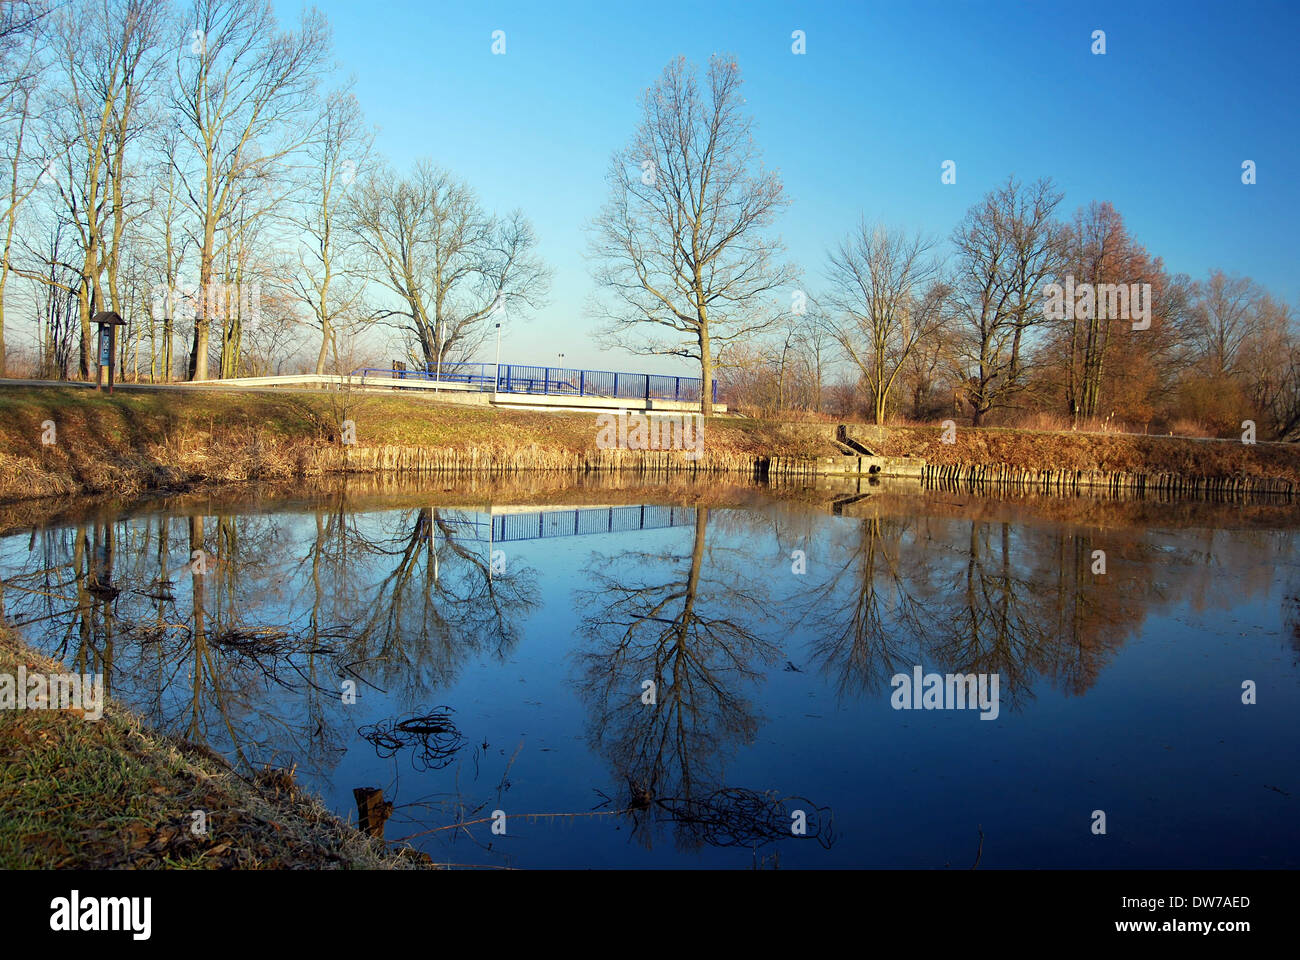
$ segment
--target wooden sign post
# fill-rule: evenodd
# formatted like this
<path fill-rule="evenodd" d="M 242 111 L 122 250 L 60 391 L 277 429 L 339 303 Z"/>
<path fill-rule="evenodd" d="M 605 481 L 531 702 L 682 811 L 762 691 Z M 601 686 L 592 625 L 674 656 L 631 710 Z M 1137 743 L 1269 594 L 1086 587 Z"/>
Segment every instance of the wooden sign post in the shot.
<path fill-rule="evenodd" d="M 106 384 L 109 392 L 113 393 L 114 375 L 114 367 L 116 356 L 116 328 L 127 324 L 118 313 L 110 311 L 98 312 L 91 321 L 98 325 L 99 342 L 98 359 L 98 369 L 96 389 L 101 390 Z"/>

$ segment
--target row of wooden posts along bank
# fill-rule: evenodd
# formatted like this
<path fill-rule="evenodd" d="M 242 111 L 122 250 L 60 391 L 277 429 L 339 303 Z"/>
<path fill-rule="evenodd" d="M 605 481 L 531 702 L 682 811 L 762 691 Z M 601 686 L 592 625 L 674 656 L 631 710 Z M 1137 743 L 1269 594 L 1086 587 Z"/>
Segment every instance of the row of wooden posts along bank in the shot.
<path fill-rule="evenodd" d="M 691 474 L 741 474 L 761 478 L 772 476 L 811 478 L 824 474 L 815 458 L 783 457 L 757 457 L 751 454 L 704 451 L 693 457 L 680 450 L 629 450 L 617 448 L 578 452 L 558 451 L 532 446 L 505 451 L 473 449 L 464 450 L 403 446 L 373 446 L 345 445 L 315 448 L 308 454 L 302 470 L 309 474 L 332 473 L 457 473 L 506 474 L 542 471 L 583 472 L 615 471 L 642 474 L 682 473 Z"/>
<path fill-rule="evenodd" d="M 1113 494 L 1130 493 L 1139 495 L 1155 493 L 1195 496 L 1230 497 L 1241 495 L 1262 495 L 1292 497 L 1297 493 L 1294 482 L 1282 478 L 1189 476 L 1169 473 L 1145 473 L 1069 470 L 1033 470 L 1001 465 L 962 465 L 928 464 L 922 469 L 923 480 L 927 486 L 1003 486 L 1039 489 L 1049 493 L 1085 489 L 1101 489 Z"/>
<path fill-rule="evenodd" d="M 734 454 L 705 451 L 692 458 L 680 450 L 630 450 L 615 448 L 581 452 L 559 451 L 532 446 L 502 451 L 473 448 L 466 450 L 403 446 L 382 446 L 368 447 L 347 445 L 315 448 L 308 455 L 303 471 L 310 473 L 457 473 L 504 474 L 546 471 L 569 472 L 619 471 L 638 473 L 704 473 L 755 474 L 762 459 L 749 454 Z"/>
<path fill-rule="evenodd" d="M 692 460 L 681 451 L 608 449 L 579 452 L 557 451 L 531 447 L 507 451 L 446 449 L 398 446 L 333 446 L 314 449 L 304 467 L 308 473 L 456 473 L 507 474 L 540 471 L 583 472 L 615 471 L 646 475 L 674 473 L 747 475 L 755 478 L 812 479 L 823 476 L 867 476 L 866 457 L 859 470 L 838 469 L 838 462 L 822 458 L 792 457 L 759 457 L 751 454 L 705 451 Z M 891 458 L 869 458 L 884 467 L 870 470 L 871 477 L 912 477 L 926 487 L 975 486 L 1009 487 L 1061 492 L 1089 489 L 1128 494 L 1160 493 L 1196 496 L 1266 495 L 1291 498 L 1299 492 L 1293 481 L 1279 478 L 1190 476 L 1164 473 L 1029 469 L 997 464 L 932 464 L 920 459 L 897 460 L 898 470 L 892 469 Z"/>

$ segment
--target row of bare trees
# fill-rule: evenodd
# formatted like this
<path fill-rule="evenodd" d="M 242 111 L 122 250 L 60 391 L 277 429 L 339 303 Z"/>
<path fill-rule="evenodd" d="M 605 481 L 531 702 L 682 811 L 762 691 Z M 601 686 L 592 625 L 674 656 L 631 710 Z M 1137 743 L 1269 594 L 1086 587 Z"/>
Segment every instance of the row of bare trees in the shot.
<path fill-rule="evenodd" d="M 1214 270 L 1201 282 L 1166 272 L 1161 261 L 1132 238 L 1119 212 L 1108 203 L 1090 203 L 1065 222 L 1054 216 L 1062 197 L 1047 180 L 1026 186 L 1011 178 L 970 210 L 951 236 L 952 256 L 945 262 L 936 239 L 864 221 L 827 258 L 825 291 L 800 318 L 774 325 L 759 342 L 732 356 L 736 368 L 727 372 L 728 395 L 768 412 L 804 410 L 862 414 L 879 424 L 897 418 L 923 420 L 967 414 L 974 425 L 1042 412 L 1072 426 L 1107 424 L 1145 431 L 1153 426 L 1232 434 L 1248 418 L 1272 437 L 1294 438 L 1300 428 L 1300 333 L 1292 309 L 1251 279 Z M 1069 310 L 1052 308 L 1048 284 L 1079 291 Z M 839 389 L 827 389 L 822 373 L 834 369 L 841 362 Z M 824 347 L 828 335 L 839 351 L 828 365 Z"/>
<path fill-rule="evenodd" d="M 643 98 L 641 121 L 627 147 L 614 155 L 608 175 L 609 197 L 592 230 L 592 255 L 607 343 L 641 353 L 691 358 L 708 384 L 718 375 L 730 402 L 767 415 L 798 411 L 863 414 L 878 424 L 900 416 L 921 419 L 966 415 L 975 426 L 1027 413 L 1047 413 L 1072 426 L 1114 422 L 1135 429 L 1191 424 L 1213 431 L 1239 429 L 1242 418 L 1255 419 L 1269 436 L 1294 437 L 1300 430 L 1300 330 L 1289 307 L 1249 279 L 1214 272 L 1202 282 L 1172 274 L 1131 235 L 1121 215 L 1108 203 L 1090 203 L 1065 219 L 1062 194 L 1049 178 L 1026 184 L 1012 176 L 969 209 L 947 241 L 865 219 L 827 255 L 821 292 L 807 293 L 772 227 L 788 202 L 779 175 L 763 166 L 734 59 L 714 56 L 703 76 L 682 58 L 673 61 Z M 1069 310 L 1048 295 L 1053 283 L 1070 292 Z M 1074 301 L 1075 287 L 1090 290 L 1091 302 Z M 701 410 L 711 413 L 708 389 Z"/>
<path fill-rule="evenodd" d="M 12 303 L 38 334 L 29 369 L 42 376 L 90 375 L 91 317 L 108 308 L 128 319 L 119 361 L 126 376 L 154 380 L 282 372 L 287 363 L 320 373 L 353 369 L 382 331 L 416 364 L 434 369 L 473 357 L 501 321 L 544 305 L 551 280 L 532 225 L 519 210 L 498 216 L 458 177 L 425 160 L 403 175 L 373 155 L 373 136 L 347 83 L 331 86 L 329 27 L 314 11 L 283 29 L 267 0 L 188 0 L 182 8 L 140 0 L 71 0 L 53 9 L 33 0 L 7 4 L 0 18 L 0 172 L 0 365 L 4 355 L 4 308 Z M 1200 282 L 1167 272 L 1108 203 L 1089 203 L 1067 218 L 1061 193 L 1050 180 L 1008 180 L 971 207 L 946 240 L 864 219 L 828 253 L 817 290 L 809 291 L 773 229 L 789 202 L 778 173 L 763 164 L 736 60 L 716 55 L 703 72 L 679 57 L 646 92 L 633 138 L 610 161 L 607 199 L 589 228 L 594 308 L 607 347 L 690 360 L 736 404 L 766 413 L 859 413 L 875 421 L 966 416 L 976 425 L 1039 412 L 1073 425 L 1115 422 L 1142 429 L 1185 423 L 1220 431 L 1254 418 L 1267 436 L 1300 432 L 1300 338 L 1291 308 L 1249 279 L 1216 272 Z M 1050 283 L 1070 291 L 1069 309 L 1052 309 Z M 1076 305 L 1075 287 L 1111 291 Z M 704 389 L 701 412 L 711 414 L 712 392 Z M 187 358 L 172 355 L 179 337 Z"/>
<path fill-rule="evenodd" d="M 187 0 L 179 5 L 141 0 L 32 0 L 0 7 L 0 369 L 6 375 L 5 312 L 30 321 L 34 345 L 26 354 L 29 374 L 87 378 L 93 369 L 91 320 L 96 313 L 112 309 L 128 321 L 118 363 L 127 377 L 161 381 L 282 372 L 287 363 L 324 373 L 357 365 L 357 333 L 371 327 L 395 330 L 414 362 L 432 365 L 472 355 L 490 324 L 544 303 L 549 279 L 531 224 L 517 211 L 501 218 L 486 210 L 468 184 L 426 162 L 400 177 L 372 154 L 373 135 L 347 82 L 333 85 L 330 29 L 321 14 L 309 10 L 292 27 L 278 23 L 269 0 Z"/>

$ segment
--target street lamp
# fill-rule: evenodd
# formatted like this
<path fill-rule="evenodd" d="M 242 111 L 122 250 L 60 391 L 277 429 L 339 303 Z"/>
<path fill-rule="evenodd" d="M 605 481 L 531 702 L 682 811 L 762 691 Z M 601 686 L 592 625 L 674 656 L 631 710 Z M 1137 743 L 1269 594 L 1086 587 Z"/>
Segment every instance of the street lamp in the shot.
<path fill-rule="evenodd" d="M 499 392 L 500 376 L 500 348 L 501 322 L 496 322 L 496 369 L 494 389 L 494 393 Z"/>

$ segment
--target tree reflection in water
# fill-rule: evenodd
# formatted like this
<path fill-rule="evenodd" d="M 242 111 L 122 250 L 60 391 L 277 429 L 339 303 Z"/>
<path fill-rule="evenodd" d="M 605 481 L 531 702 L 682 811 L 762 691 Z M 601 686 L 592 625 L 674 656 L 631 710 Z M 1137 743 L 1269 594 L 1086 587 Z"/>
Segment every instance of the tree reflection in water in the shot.
<path fill-rule="evenodd" d="M 830 843 L 829 810 L 799 799 L 725 786 L 725 762 L 738 748 L 752 743 L 761 721 L 747 693 L 759 684 L 765 666 L 775 661 L 782 647 L 761 637 L 750 625 L 772 619 L 762 579 L 746 575 L 747 555 L 737 548 L 708 545 L 709 509 L 698 506 L 688 554 L 628 550 L 613 556 L 595 554 L 584 569 L 590 587 L 576 591 L 583 645 L 577 656 L 582 697 L 588 706 L 589 739 L 608 759 L 625 790 L 607 803 L 628 812 L 635 838 L 647 848 L 653 845 L 661 822 L 672 822 L 676 843 L 687 849 L 704 845 L 753 845 L 791 836 L 791 811 L 801 804 L 810 820 L 807 835 Z M 655 703 L 645 703 L 652 691 Z"/>
<path fill-rule="evenodd" d="M 1181 555 L 1166 556 L 1144 539 L 1117 531 L 1104 536 L 1084 528 L 899 515 L 863 510 L 868 515 L 846 519 L 828 554 L 827 575 L 811 583 L 801 609 L 810 633 L 812 660 L 834 680 L 841 697 L 883 695 L 893 675 L 920 665 L 943 672 L 998 674 L 1007 708 L 1016 709 L 1032 698 L 1036 677 L 1046 677 L 1071 694 L 1082 694 L 1094 683 L 1103 665 L 1140 626 L 1150 608 L 1168 599 L 1165 582 L 1148 574 L 1153 564 L 1162 563 L 1166 571 L 1187 560 Z M 1106 574 L 1093 574 L 1094 551 L 1105 547 Z"/>
<path fill-rule="evenodd" d="M 737 763 L 757 761 L 785 777 L 806 771 L 780 724 L 801 719 L 804 696 L 841 701 L 859 720 L 888 702 L 891 676 L 919 665 L 938 672 L 998 674 L 1003 711 L 1028 710 L 1037 695 L 1083 696 L 1152 616 L 1232 608 L 1292 575 L 1280 624 L 1288 661 L 1300 660 L 1300 581 L 1294 580 L 1294 521 L 1250 508 L 1050 500 L 1026 505 L 949 493 L 924 499 L 858 491 L 836 507 L 695 488 L 688 529 L 652 535 L 635 530 L 592 541 L 602 551 L 552 574 L 545 619 L 539 573 L 523 562 L 529 548 L 512 549 L 507 570 L 495 570 L 481 511 L 440 505 L 421 494 L 378 505 L 339 493 L 270 513 L 254 503 L 186 500 L 136 512 L 92 509 L 0 539 L 3 613 L 41 647 L 80 672 L 103 672 L 110 694 L 141 712 L 159 729 L 200 741 L 244 767 L 295 765 L 322 783 L 334 783 L 345 751 L 361 747 L 342 769 L 381 757 L 406 776 L 398 814 L 417 836 L 492 812 L 510 785 L 513 741 L 487 746 L 475 728 L 519 699 L 489 676 L 479 708 L 474 686 L 457 689 L 471 665 L 510 662 L 528 637 L 569 654 L 532 660 L 557 687 L 577 683 L 572 732 L 584 725 L 589 750 L 573 761 L 584 779 L 556 786 L 532 809 L 582 813 L 593 786 L 611 792 L 599 815 L 628 823 L 642 850 L 728 846 L 765 848 L 788 836 L 795 809 L 808 816 L 807 836 L 828 844 L 833 835 L 828 802 L 843 814 L 857 796 L 792 797 L 799 780 L 735 783 Z M 578 502 L 665 502 L 645 491 L 601 491 Z M 501 782 L 494 799 L 459 795 L 464 781 Z M 369 698 L 362 709 L 348 708 L 340 695 L 350 680 Z M 578 616 L 574 636 L 559 627 L 571 598 Z M 792 550 L 807 554 L 806 574 L 791 569 Z M 642 703 L 645 681 L 654 683 L 655 704 Z M 1105 552 L 1106 573 L 1094 573 L 1097 551 Z"/>
<path fill-rule="evenodd" d="M 521 624 L 538 602 L 534 571 L 521 564 L 496 574 L 484 549 L 455 537 L 454 522 L 438 510 L 425 508 L 376 514 L 356 514 L 342 500 L 310 514 L 313 530 L 298 516 L 176 511 L 31 532 L 25 570 L 7 569 L 10 614 L 16 622 L 40 625 L 44 647 L 80 672 L 103 672 L 107 688 L 145 714 L 155 727 L 209 746 L 245 767 L 298 764 L 320 772 L 330 767 L 355 733 L 340 693 L 345 679 L 377 689 L 392 686 L 400 706 L 412 707 L 452 680 L 462 664 L 481 655 L 505 658 L 519 641 Z"/>

